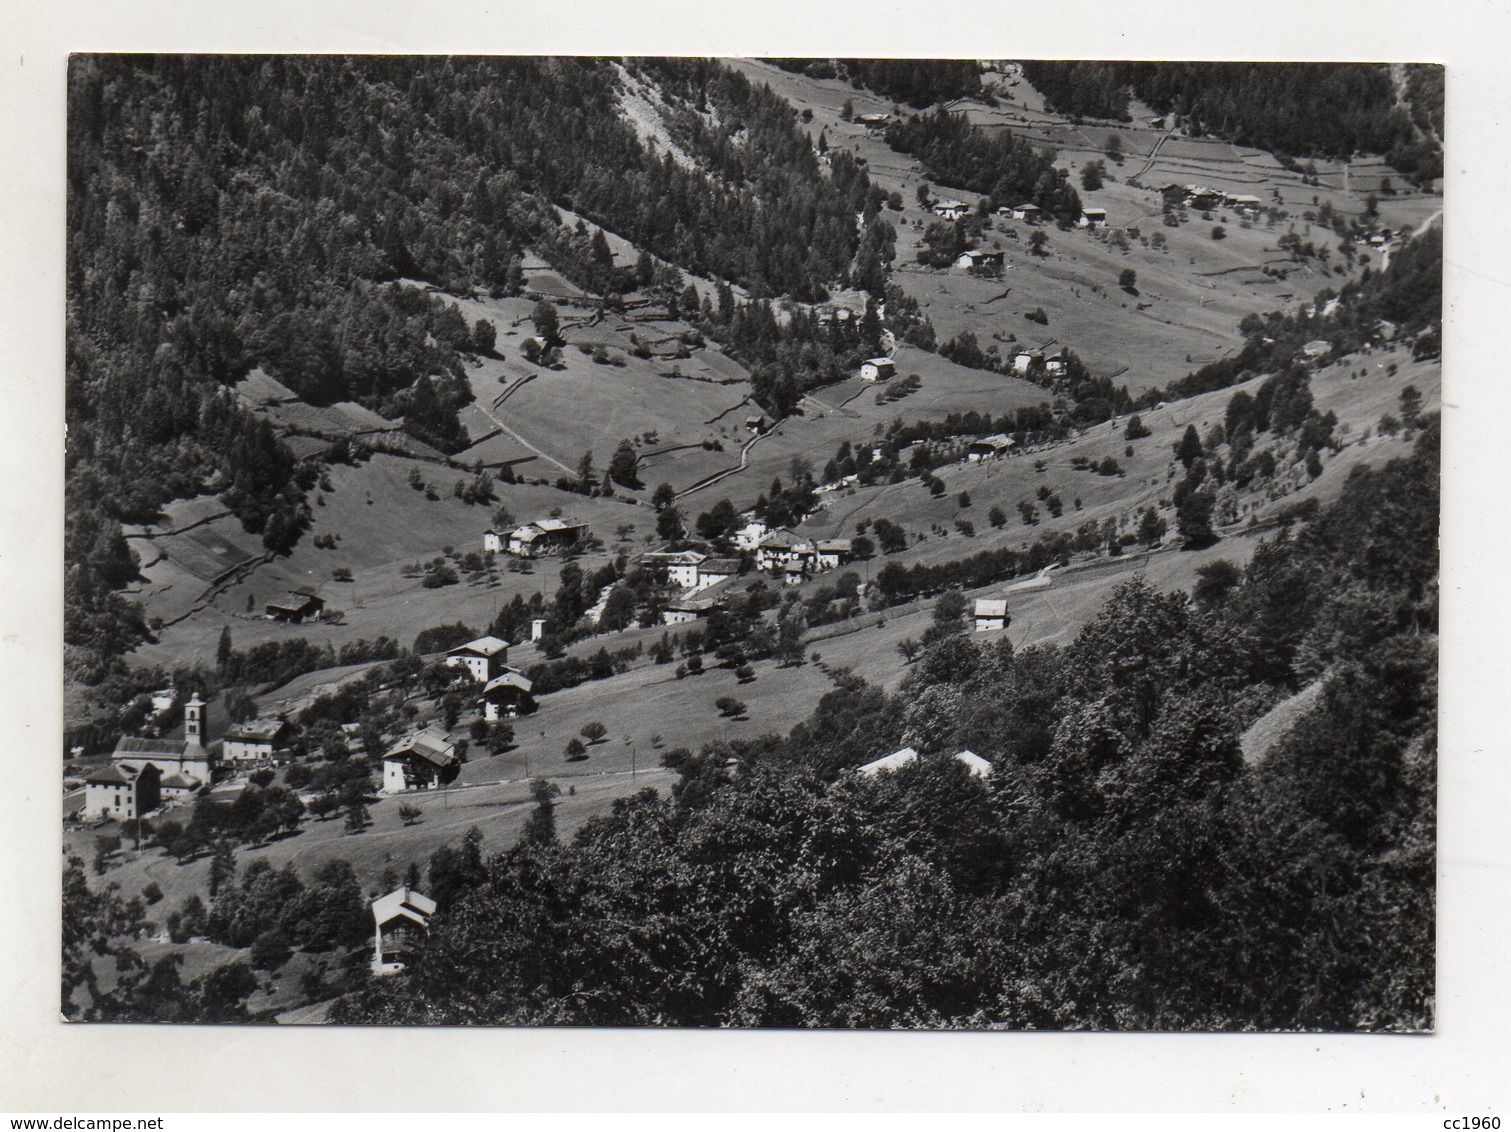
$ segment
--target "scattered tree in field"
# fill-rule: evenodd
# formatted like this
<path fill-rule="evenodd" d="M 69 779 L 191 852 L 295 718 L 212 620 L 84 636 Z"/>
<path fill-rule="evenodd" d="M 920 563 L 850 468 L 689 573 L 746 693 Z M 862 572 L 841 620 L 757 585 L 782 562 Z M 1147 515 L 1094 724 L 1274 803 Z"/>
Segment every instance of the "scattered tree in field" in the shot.
<path fill-rule="evenodd" d="M 1103 187 L 1106 169 L 1105 164 L 1100 160 L 1089 162 L 1082 167 L 1080 178 L 1083 189 L 1090 191 L 1096 191 Z"/>
<path fill-rule="evenodd" d="M 1409 428 L 1417 428 L 1420 422 L 1421 409 L 1423 401 L 1420 391 L 1413 385 L 1407 385 L 1401 392 L 1399 398 L 1400 420 Z"/>
<path fill-rule="evenodd" d="M 1217 542 L 1217 535 L 1212 528 L 1213 498 L 1209 491 L 1193 490 L 1184 494 L 1177 504 L 1177 525 L 1186 549 L 1200 549 Z"/>
<path fill-rule="evenodd" d="M 967 491 L 963 491 L 958 494 L 957 500 L 958 506 L 962 509 L 971 507 L 971 496 Z"/>
<path fill-rule="evenodd" d="M 1220 559 L 1204 565 L 1197 570 L 1197 580 L 1192 589 L 1193 598 L 1202 609 L 1210 611 L 1221 605 L 1242 580 L 1242 571 L 1227 559 Z"/>
<path fill-rule="evenodd" d="M 1116 133 L 1110 133 L 1104 144 L 1104 152 L 1108 159 L 1119 165 L 1123 159 L 1123 143 L 1121 137 Z"/>
<path fill-rule="evenodd" d="M 404 826 L 410 826 L 416 823 L 420 819 L 422 812 L 418 807 L 410 803 L 403 803 L 398 809 L 398 814 Z"/>
<path fill-rule="evenodd" d="M 1032 254 L 1041 257 L 1047 256 L 1045 249 L 1049 242 L 1047 234 L 1042 229 L 1036 229 L 1030 237 L 1029 242 L 1029 247 Z"/>
<path fill-rule="evenodd" d="M 651 501 L 653 506 L 657 511 L 661 511 L 673 503 L 677 495 L 671 484 L 664 482 L 659 484 L 653 493 Z"/>
<path fill-rule="evenodd" d="M 685 529 L 683 523 L 683 516 L 679 508 L 668 504 L 660 510 L 657 516 L 657 536 L 664 541 L 672 542 L 677 541 L 685 537 Z"/>
<path fill-rule="evenodd" d="M 561 345 L 559 319 L 556 307 L 550 300 L 542 299 L 536 304 L 531 317 L 537 334 L 546 344 L 548 348 Z"/>
<path fill-rule="evenodd" d="M 587 748 L 579 738 L 574 737 L 568 741 L 564 750 L 564 755 L 568 761 L 581 761 L 588 757 Z"/>
<path fill-rule="evenodd" d="M 592 721 L 583 726 L 580 731 L 581 736 L 590 744 L 597 744 L 603 740 L 607 734 L 607 728 L 602 722 Z"/>
<path fill-rule="evenodd" d="M 1150 505 L 1141 517 L 1137 532 L 1138 540 L 1146 546 L 1151 548 L 1159 543 L 1163 538 L 1167 530 L 1167 523 L 1158 513 L 1154 507 Z"/>
<path fill-rule="evenodd" d="M 715 700 L 715 706 L 722 717 L 737 718 L 745 714 L 746 706 L 743 702 L 733 697 L 723 696 Z"/>
<path fill-rule="evenodd" d="M 988 512 L 988 519 L 992 527 L 999 529 L 1005 526 L 1007 519 L 1006 514 L 1000 506 L 993 505 Z"/>
<path fill-rule="evenodd" d="M 546 845 L 555 844 L 557 840 L 556 825 L 554 814 L 555 798 L 561 794 L 559 785 L 543 778 L 536 778 L 530 784 L 531 796 L 537 804 L 521 830 L 520 845 Z"/>
<path fill-rule="evenodd" d="M 750 664 L 746 663 L 735 668 L 734 673 L 739 683 L 743 684 L 751 682 L 755 679 L 755 670 Z"/>
<path fill-rule="evenodd" d="M 496 329 L 492 322 L 485 319 L 478 319 L 474 326 L 472 336 L 472 347 L 479 354 L 490 355 L 494 353 L 496 344 Z"/>
<path fill-rule="evenodd" d="M 1225 239 L 1226 233 L 1225 228 L 1220 225 L 1215 225 L 1211 232 L 1211 239 L 1215 241 L 1220 241 Z"/>
<path fill-rule="evenodd" d="M 1151 431 L 1142 421 L 1141 417 L 1137 414 L 1133 414 L 1129 418 L 1124 431 L 1124 438 L 1130 441 L 1147 437 L 1153 435 Z"/>
<path fill-rule="evenodd" d="M 354 802 L 348 806 L 346 820 L 344 828 L 347 834 L 357 834 L 362 832 L 371 825 L 371 818 L 370 813 L 364 802 Z"/>
<path fill-rule="evenodd" d="M 643 486 L 637 475 L 637 456 L 631 440 L 625 439 L 620 442 L 611 459 L 607 475 L 616 483 L 628 488 L 639 488 Z"/>
<path fill-rule="evenodd" d="M 1137 286 L 1137 274 L 1135 270 L 1131 268 L 1127 268 L 1120 272 L 1118 282 L 1121 289 L 1130 294 L 1138 295 Z"/>
<path fill-rule="evenodd" d="M 921 650 L 921 646 L 918 641 L 910 637 L 899 641 L 896 647 L 898 652 L 902 655 L 906 663 L 911 664 L 916 658 Z"/>

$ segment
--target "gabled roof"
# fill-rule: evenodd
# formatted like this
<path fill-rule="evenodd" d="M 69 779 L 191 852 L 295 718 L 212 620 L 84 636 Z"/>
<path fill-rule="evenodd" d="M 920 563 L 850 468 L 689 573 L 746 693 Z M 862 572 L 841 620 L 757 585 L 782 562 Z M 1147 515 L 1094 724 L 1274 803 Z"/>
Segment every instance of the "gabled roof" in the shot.
<path fill-rule="evenodd" d="M 137 772 L 114 764 L 108 764 L 91 773 L 85 777 L 86 784 L 95 785 L 131 785 L 137 777 Z"/>
<path fill-rule="evenodd" d="M 994 768 L 989 761 L 968 750 L 963 750 L 953 757 L 965 766 L 975 777 L 982 778 L 989 777 L 992 773 Z"/>
<path fill-rule="evenodd" d="M 693 550 L 649 552 L 642 556 L 641 562 L 646 565 L 698 565 L 706 561 L 708 556 L 701 552 Z"/>
<path fill-rule="evenodd" d="M 700 564 L 700 574 L 722 574 L 735 575 L 739 573 L 741 564 L 739 560 L 734 558 L 710 558 Z"/>
<path fill-rule="evenodd" d="M 434 900 L 423 894 L 406 886 L 395 890 L 373 900 L 372 905 L 375 922 L 380 926 L 400 917 L 407 919 L 423 927 L 427 924 L 429 917 L 434 914 L 437 906 Z"/>
<path fill-rule="evenodd" d="M 882 758 L 859 767 L 859 773 L 870 776 L 885 771 L 894 771 L 915 762 L 918 758 L 918 752 L 913 748 L 909 746 Z"/>
<path fill-rule="evenodd" d="M 395 743 L 384 756 L 385 761 L 408 757 L 417 757 L 438 767 L 446 767 L 456 761 L 453 746 L 446 737 L 445 733 L 433 726 L 408 734 Z"/>
<path fill-rule="evenodd" d="M 1005 617 L 1007 610 L 1007 599 L 978 598 L 975 602 L 974 615 L 978 618 L 984 618 Z"/>
<path fill-rule="evenodd" d="M 1015 445 L 1015 441 L 1004 434 L 1000 433 L 978 438 L 970 442 L 969 447 L 985 446 L 994 449 L 1008 448 Z"/>
<path fill-rule="evenodd" d="M 163 778 L 160 783 L 161 787 L 168 789 L 197 789 L 201 784 L 196 780 L 187 778 L 180 773 L 173 773 Z"/>
<path fill-rule="evenodd" d="M 266 603 L 266 608 L 283 609 L 296 612 L 305 609 L 312 603 L 323 604 L 323 599 L 314 594 L 300 591 L 290 591 L 280 597 Z"/>
<path fill-rule="evenodd" d="M 888 357 L 867 358 L 863 364 L 868 364 L 876 366 L 895 366 L 894 360 Z"/>
<path fill-rule="evenodd" d="M 452 648 L 448 652 L 448 656 L 471 654 L 484 657 L 491 657 L 509 648 L 508 642 L 493 636 L 485 636 Z"/>
<path fill-rule="evenodd" d="M 1031 203 L 1024 203 L 1013 207 L 1013 211 L 1040 211 L 1039 207 Z"/>
<path fill-rule="evenodd" d="M 483 693 L 484 697 L 496 690 L 506 688 L 514 688 L 526 693 L 532 692 L 533 682 L 516 669 L 508 669 L 490 681 L 484 686 Z"/>
<path fill-rule="evenodd" d="M 847 538 L 839 538 L 835 539 L 818 540 L 816 546 L 818 553 L 850 553 L 853 548 L 852 540 Z"/>

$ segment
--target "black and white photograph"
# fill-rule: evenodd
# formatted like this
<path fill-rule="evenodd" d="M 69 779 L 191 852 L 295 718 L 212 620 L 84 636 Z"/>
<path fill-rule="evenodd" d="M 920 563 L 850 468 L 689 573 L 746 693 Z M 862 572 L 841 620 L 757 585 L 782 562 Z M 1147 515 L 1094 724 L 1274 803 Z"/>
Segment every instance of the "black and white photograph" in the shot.
<path fill-rule="evenodd" d="M 1430 1033 L 1435 1027 L 1440 409 L 1443 385 L 1444 67 L 1427 63 L 749 57 L 79 53 L 67 62 L 61 1016 L 71 1022 L 1168 1032 Z"/>

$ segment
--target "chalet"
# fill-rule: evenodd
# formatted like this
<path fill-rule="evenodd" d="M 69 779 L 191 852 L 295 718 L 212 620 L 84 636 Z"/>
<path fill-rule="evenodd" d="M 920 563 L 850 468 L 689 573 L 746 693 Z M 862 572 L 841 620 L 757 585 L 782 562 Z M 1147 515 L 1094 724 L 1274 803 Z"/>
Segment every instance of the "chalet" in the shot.
<path fill-rule="evenodd" d="M 784 585 L 800 585 L 809 575 L 813 561 L 812 556 L 785 562 L 778 569 Z"/>
<path fill-rule="evenodd" d="M 967 749 L 959 752 L 954 756 L 955 760 L 964 765 L 974 777 L 981 778 L 991 777 L 993 770 L 993 766 L 989 761 Z"/>
<path fill-rule="evenodd" d="M 1229 206 L 1240 212 L 1258 212 L 1262 207 L 1262 201 L 1259 196 L 1248 194 L 1241 194 L 1235 195 L 1231 194 L 1226 197 L 1226 201 Z"/>
<path fill-rule="evenodd" d="M 1066 367 L 1063 355 L 1057 351 L 1048 355 L 1044 360 L 1045 369 L 1048 374 L 1056 376 L 1063 375 Z"/>
<path fill-rule="evenodd" d="M 841 565 L 850 561 L 853 555 L 853 547 L 851 539 L 829 539 L 827 540 L 818 540 L 815 546 L 816 568 L 821 571 L 835 569 Z"/>
<path fill-rule="evenodd" d="M 813 544 L 785 527 L 772 532 L 764 537 L 756 547 L 756 566 L 762 570 L 777 570 L 793 562 L 801 563 L 812 558 L 815 552 Z"/>
<path fill-rule="evenodd" d="M 165 739 L 124 736 L 119 739 L 112 755 L 113 764 L 123 769 L 138 771 L 151 764 L 161 776 L 179 775 L 197 785 L 211 782 L 213 755 L 204 743 L 206 705 L 196 692 L 185 705 L 185 736 L 181 739 Z"/>
<path fill-rule="evenodd" d="M 551 518 L 526 523 L 510 532 L 505 545 L 508 553 L 517 557 L 535 558 L 550 554 L 563 552 L 577 546 L 587 532 L 587 525 Z"/>
<path fill-rule="evenodd" d="M 740 574 L 741 564 L 738 558 L 710 558 L 699 565 L 698 572 L 698 587 L 705 588 L 733 578 Z"/>
<path fill-rule="evenodd" d="M 1375 327 L 1376 335 L 1384 341 L 1393 341 L 1399 332 L 1399 328 L 1397 324 L 1389 320 L 1381 319 L 1376 322 Z"/>
<path fill-rule="evenodd" d="M 895 373 L 895 366 L 892 359 L 883 357 L 865 359 L 860 366 L 858 375 L 861 380 L 867 382 L 876 382 L 889 380 Z"/>
<path fill-rule="evenodd" d="M 886 126 L 891 120 L 891 114 L 876 112 L 856 115 L 854 121 L 870 128 L 880 128 Z"/>
<path fill-rule="evenodd" d="M 743 550 L 755 550 L 761 541 L 767 534 L 769 530 L 766 524 L 758 520 L 752 520 L 735 532 L 734 538 L 736 546 Z"/>
<path fill-rule="evenodd" d="M 383 758 L 383 794 L 393 794 L 422 789 L 434 789 L 456 777 L 460 766 L 453 747 L 444 731 L 432 726 L 406 735 L 390 748 Z"/>
<path fill-rule="evenodd" d="M 160 771 L 151 764 L 136 767 L 110 763 L 85 777 L 85 797 L 84 816 L 89 817 L 104 817 L 123 821 L 137 818 L 158 808 L 160 801 Z"/>
<path fill-rule="evenodd" d="M 483 553 L 494 554 L 502 553 L 504 548 L 503 540 L 500 534 L 492 530 L 486 530 L 483 536 Z"/>
<path fill-rule="evenodd" d="M 977 598 L 974 604 L 974 629 L 978 632 L 994 631 L 1004 629 L 1008 619 L 1006 598 Z"/>
<path fill-rule="evenodd" d="M 967 270 L 988 271 L 1001 271 L 1004 265 L 1004 253 L 999 250 L 971 250 L 963 253 L 954 261 L 954 267 Z"/>
<path fill-rule="evenodd" d="M 710 557 L 702 552 L 690 550 L 671 552 L 654 552 L 643 555 L 639 563 L 648 570 L 664 570 L 668 581 L 684 590 L 699 586 L 700 566 Z"/>
<path fill-rule="evenodd" d="M 1205 211 L 1218 207 L 1224 199 L 1223 193 L 1198 185 L 1185 185 L 1184 190 L 1184 201 L 1187 206 L 1201 211 Z"/>
<path fill-rule="evenodd" d="M 1105 227 L 1107 220 L 1106 209 L 1093 207 L 1084 209 L 1078 226 L 1092 228 Z"/>
<path fill-rule="evenodd" d="M 970 206 L 962 201 L 952 199 L 944 201 L 936 202 L 932 207 L 933 214 L 944 219 L 955 220 L 962 218 L 970 211 Z"/>
<path fill-rule="evenodd" d="M 481 698 L 483 717 L 487 722 L 529 714 L 535 710 L 535 702 L 532 695 L 533 683 L 519 671 L 511 668 L 505 668 L 503 672 L 489 681 L 484 688 Z"/>
<path fill-rule="evenodd" d="M 767 421 L 764 415 L 757 414 L 746 417 L 745 421 L 745 426 L 748 431 L 755 435 L 759 435 L 765 431 L 767 426 Z"/>
<path fill-rule="evenodd" d="M 1034 363 L 1043 361 L 1043 354 L 1037 351 L 1019 350 L 1012 359 L 1013 372 L 1017 374 L 1027 373 L 1033 367 Z"/>
<path fill-rule="evenodd" d="M 292 591 L 265 604 L 265 615 L 268 619 L 298 624 L 317 619 L 323 612 L 325 603 L 323 599 L 307 591 Z"/>
<path fill-rule="evenodd" d="M 445 661 L 446 666 L 466 668 L 477 682 L 487 682 L 500 672 L 508 659 L 508 642 L 493 636 L 485 636 L 452 648 L 448 651 Z"/>
<path fill-rule="evenodd" d="M 424 894 L 405 886 L 373 900 L 372 907 L 375 925 L 374 954 L 372 973 L 377 976 L 390 975 L 404 970 L 406 956 L 412 952 L 426 932 L 429 920 L 436 910 L 436 902 Z"/>
<path fill-rule="evenodd" d="M 1015 444 L 1014 439 L 1001 433 L 975 439 L 968 444 L 966 460 L 970 462 L 980 462 L 1005 456 Z"/>
<path fill-rule="evenodd" d="M 709 596 L 682 597 L 669 602 L 663 610 L 661 619 L 663 624 L 668 625 L 687 624 L 708 616 L 720 605 L 719 599 Z"/>
<path fill-rule="evenodd" d="M 272 761 L 276 744 L 284 737 L 288 726 L 282 719 L 257 719 L 234 726 L 223 736 L 222 749 L 222 759 L 229 763 L 266 763 Z"/>
<path fill-rule="evenodd" d="M 1011 215 L 1013 219 L 1032 223 L 1037 221 L 1041 214 L 1041 208 L 1031 203 L 1023 203 L 1012 208 Z"/>

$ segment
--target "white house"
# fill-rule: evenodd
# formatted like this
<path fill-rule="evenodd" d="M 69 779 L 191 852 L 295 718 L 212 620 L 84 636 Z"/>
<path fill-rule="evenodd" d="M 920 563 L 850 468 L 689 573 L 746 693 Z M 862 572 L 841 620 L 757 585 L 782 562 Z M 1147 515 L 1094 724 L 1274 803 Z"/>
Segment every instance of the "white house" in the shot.
<path fill-rule="evenodd" d="M 769 529 L 765 523 L 752 519 L 734 533 L 734 539 L 736 546 L 742 550 L 755 550 L 761 541 L 767 534 Z"/>
<path fill-rule="evenodd" d="M 950 220 L 957 220 L 964 216 L 970 211 L 970 207 L 967 203 L 953 199 L 937 202 L 932 207 L 933 214 L 942 218 Z"/>
<path fill-rule="evenodd" d="M 372 907 L 375 924 L 375 948 L 372 970 L 374 975 L 382 976 L 401 972 L 405 966 L 404 957 L 412 951 L 427 930 L 429 919 L 436 911 L 436 902 L 424 894 L 405 886 L 373 900 Z"/>
<path fill-rule="evenodd" d="M 495 554 L 502 553 L 504 548 L 503 540 L 500 534 L 490 529 L 483 533 L 483 553 Z"/>
<path fill-rule="evenodd" d="M 455 777 L 459 765 L 453 745 L 439 728 L 428 727 L 408 734 L 393 745 L 383 758 L 383 794 L 393 794 L 422 789 L 434 789 Z"/>
<path fill-rule="evenodd" d="M 136 768 L 111 762 L 85 777 L 85 797 L 84 816 L 89 817 L 105 817 L 120 820 L 131 820 L 158 808 L 160 797 L 160 775 L 158 769 L 150 763 Z"/>
<path fill-rule="evenodd" d="M 508 642 L 493 636 L 484 636 L 449 650 L 445 662 L 448 667 L 465 667 L 476 681 L 485 683 L 500 672 L 508 659 Z"/>
<path fill-rule="evenodd" d="M 700 567 L 710 557 L 702 552 L 689 550 L 670 552 L 650 552 L 641 557 L 641 565 L 648 569 L 661 569 L 665 571 L 668 581 L 682 589 L 693 589 L 699 585 Z"/>
<path fill-rule="evenodd" d="M 954 756 L 956 760 L 966 766 L 973 776 L 980 778 L 990 777 L 993 771 L 993 765 L 987 760 L 967 749 L 959 752 Z"/>
<path fill-rule="evenodd" d="M 535 702 L 531 694 L 534 683 L 517 670 L 507 667 L 502 673 L 489 681 L 484 688 L 481 698 L 484 719 L 489 722 L 526 715 L 535 709 Z"/>
<path fill-rule="evenodd" d="M 913 747 L 906 747 L 899 751 L 859 767 L 858 772 L 869 777 L 885 772 L 894 772 L 916 763 L 921 756 Z M 968 750 L 964 750 L 951 757 L 966 767 L 973 776 L 979 778 L 989 777 L 992 772 L 992 763 Z"/>
<path fill-rule="evenodd" d="M 1091 228 L 1104 227 L 1107 221 L 1106 209 L 1094 207 L 1084 209 L 1078 226 Z"/>
<path fill-rule="evenodd" d="M 1057 376 L 1064 374 L 1066 367 L 1062 354 L 1057 351 L 1049 355 L 1045 360 L 1045 368 L 1047 373 Z"/>
<path fill-rule="evenodd" d="M 895 366 L 892 358 L 878 357 L 864 360 L 860 366 L 858 376 L 863 381 L 870 382 L 887 381 L 895 374 Z"/>
<path fill-rule="evenodd" d="M 979 632 L 1000 630 L 1004 628 L 1007 622 L 1007 600 L 999 598 L 977 598 L 974 604 L 975 631 Z"/>
<path fill-rule="evenodd" d="M 1013 356 L 1013 372 L 1017 374 L 1023 374 L 1028 372 L 1035 361 L 1042 361 L 1043 356 L 1039 351 L 1020 350 Z"/>
<path fill-rule="evenodd" d="M 276 719 L 257 719 L 235 726 L 224 735 L 222 746 L 222 760 L 231 763 L 259 763 L 272 761 L 276 743 L 284 736 L 287 725 L 284 720 Z"/>
<path fill-rule="evenodd" d="M 954 262 L 953 266 L 960 269 L 990 271 L 1001 270 L 1004 264 L 1004 252 L 997 250 L 970 250 L 961 254 Z"/>
<path fill-rule="evenodd" d="M 1012 208 L 1011 213 L 1013 219 L 1030 222 L 1036 222 L 1041 214 L 1039 207 L 1031 203 L 1023 203 Z"/>

